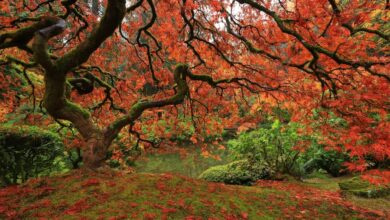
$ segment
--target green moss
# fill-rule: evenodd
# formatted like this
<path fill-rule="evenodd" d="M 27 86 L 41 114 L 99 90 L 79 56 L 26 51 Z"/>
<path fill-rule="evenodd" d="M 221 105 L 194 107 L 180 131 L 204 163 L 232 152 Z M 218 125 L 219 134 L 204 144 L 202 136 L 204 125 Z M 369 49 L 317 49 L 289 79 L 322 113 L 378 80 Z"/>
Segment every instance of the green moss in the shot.
<path fill-rule="evenodd" d="M 384 187 L 382 188 L 362 189 L 356 190 L 352 190 L 348 191 L 348 192 L 360 197 L 369 198 L 384 198 L 390 195 L 390 188 L 388 187 Z"/>
<path fill-rule="evenodd" d="M 346 181 L 340 182 L 339 185 L 340 189 L 345 193 L 349 193 L 360 197 L 371 198 L 382 198 L 386 197 L 390 195 L 390 187 L 388 186 L 379 186 L 371 184 L 367 181 L 362 179 L 359 177 L 355 177 L 351 179 Z"/>
<path fill-rule="evenodd" d="M 251 166 L 247 160 L 239 160 L 225 165 L 221 165 L 212 167 L 203 172 L 199 177 L 200 178 L 212 182 L 221 182 L 229 184 L 249 185 L 259 179 L 265 179 L 269 177 L 269 172 L 265 167 L 259 166 Z"/>
<path fill-rule="evenodd" d="M 340 189 L 345 190 L 351 190 L 364 189 L 370 186 L 370 183 L 367 181 L 363 180 L 359 177 L 355 177 L 349 180 L 345 181 L 339 183 Z"/>
<path fill-rule="evenodd" d="M 61 139 L 58 134 L 48 130 L 45 130 L 39 127 L 35 126 L 24 126 L 4 125 L 0 125 L 0 133 L 2 137 L 12 137 L 16 141 L 17 137 L 23 138 L 26 137 L 34 139 L 46 139 L 50 140 L 61 143 Z"/>
<path fill-rule="evenodd" d="M 85 109 L 83 108 L 79 105 L 69 101 L 67 101 L 66 104 L 65 111 L 76 112 L 81 112 L 84 118 L 88 119 L 90 116 L 90 112 L 89 112 Z"/>

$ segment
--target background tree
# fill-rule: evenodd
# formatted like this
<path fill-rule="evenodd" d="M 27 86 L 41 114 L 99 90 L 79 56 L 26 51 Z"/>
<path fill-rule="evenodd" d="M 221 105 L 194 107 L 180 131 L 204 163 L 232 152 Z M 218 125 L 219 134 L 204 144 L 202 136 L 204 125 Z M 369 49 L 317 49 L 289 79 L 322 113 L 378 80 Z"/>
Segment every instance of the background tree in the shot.
<path fill-rule="evenodd" d="M 177 124 L 182 114 L 190 117 L 199 134 L 203 131 L 220 130 L 225 126 L 248 121 L 256 122 L 262 118 L 260 112 L 268 112 L 276 105 L 292 111 L 292 120 L 310 125 L 314 109 L 322 109 L 319 128 L 323 131 L 323 142 L 330 148 L 338 149 L 342 145 L 354 159 L 348 168 L 361 170 L 365 169 L 364 156 L 371 155 L 381 160 L 388 158 L 390 152 L 388 148 L 390 127 L 388 119 L 390 86 L 388 48 L 389 44 L 388 25 L 389 13 L 386 1 L 279 1 L 236 0 L 231 1 L 201 0 L 137 1 L 113 0 L 101 1 L 105 11 L 102 17 L 84 1 L 70 0 L 59 1 L 46 0 L 33 2 L 2 2 L 0 45 L 2 66 L 19 65 L 25 70 L 40 72 L 44 78 L 43 90 L 35 92 L 31 79 L 29 84 L 34 92 L 31 99 L 41 101 L 48 114 L 59 122 L 70 121 L 84 139 L 83 162 L 86 167 L 95 168 L 103 164 L 107 150 L 122 129 L 127 126 L 131 134 L 143 141 L 141 126 L 155 122 L 157 117 L 141 117 L 144 112 L 162 108 L 166 110 L 165 118 Z M 74 79 L 97 88 L 83 94 L 72 92 L 70 84 Z M 345 119 L 346 127 L 332 126 L 328 120 L 331 114 L 336 114 Z M 152 83 L 159 91 L 149 96 L 140 91 L 146 83 Z M 239 112 L 243 109 L 251 109 L 252 114 L 242 117 Z M 193 135 L 194 142 L 203 140 L 201 135 Z M 12 81 L 5 81 L 1 87 L 7 88 Z"/>

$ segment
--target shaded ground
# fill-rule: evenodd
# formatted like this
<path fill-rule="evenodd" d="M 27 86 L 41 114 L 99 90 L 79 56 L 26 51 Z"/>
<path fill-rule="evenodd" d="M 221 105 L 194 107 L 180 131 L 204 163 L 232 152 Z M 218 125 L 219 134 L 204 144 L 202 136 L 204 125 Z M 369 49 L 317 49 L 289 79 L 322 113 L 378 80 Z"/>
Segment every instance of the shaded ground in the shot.
<path fill-rule="evenodd" d="M 51 219 L 284 219 L 288 218 L 317 219 L 388 219 L 389 217 L 385 211 L 359 207 L 344 199 L 338 191 L 320 189 L 307 183 L 260 181 L 257 186 L 248 187 L 242 186 L 232 186 L 207 182 L 169 174 L 150 174 L 102 173 L 90 175 L 78 171 L 55 177 L 31 180 L 21 186 L 16 186 L 0 189 L 0 219 L 32 219 L 41 217 Z"/>

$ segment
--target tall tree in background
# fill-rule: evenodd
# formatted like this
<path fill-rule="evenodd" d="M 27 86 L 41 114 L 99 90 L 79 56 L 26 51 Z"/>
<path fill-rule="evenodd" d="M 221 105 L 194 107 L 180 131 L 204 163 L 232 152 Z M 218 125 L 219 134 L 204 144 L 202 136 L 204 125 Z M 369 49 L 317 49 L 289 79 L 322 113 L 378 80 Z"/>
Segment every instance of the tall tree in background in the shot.
<path fill-rule="evenodd" d="M 130 134 L 142 139 L 141 123 L 152 123 L 158 119 L 151 117 L 141 117 L 143 113 L 149 114 L 159 108 L 166 109 L 165 118 L 173 120 L 177 124 L 178 114 L 189 114 L 197 129 L 210 131 L 210 127 L 221 129 L 214 119 L 219 117 L 224 126 L 250 120 L 254 122 L 261 120 L 258 111 L 268 112 L 274 106 L 287 109 L 293 113 L 293 120 L 312 126 L 314 118 L 324 137 L 323 141 L 328 147 L 347 150 L 356 159 L 350 164 L 349 169 L 365 170 L 364 159 L 368 154 L 382 161 L 390 156 L 390 129 L 388 117 L 390 100 L 389 49 L 389 6 L 387 1 L 360 1 L 310 0 L 306 1 L 202 0 L 132 1 L 118 0 L 92 1 L 92 6 L 81 0 L 43 0 L 35 1 L 1 2 L 0 64 L 4 66 L 16 64 L 27 70 L 41 72 L 44 78 L 44 91 L 34 93 L 33 99 L 42 100 L 44 108 L 57 121 L 70 121 L 86 141 L 82 147 L 84 165 L 89 168 L 97 168 L 103 164 L 108 148 L 124 127 L 129 127 Z M 153 85 L 155 91 L 147 96 L 140 91 L 145 84 Z M 338 126 L 328 120 L 335 115 L 345 120 L 344 126 Z M 239 111 L 246 107 L 252 113 L 243 118 Z M 103 16 L 99 18 L 100 1 L 105 11 Z M 2 82 L 2 88 L 7 88 L 12 81 Z M 12 100 L 12 96 L 4 96 L 3 102 Z M 321 118 L 312 116 L 314 108 Z M 318 132 L 307 127 L 307 132 Z M 31 88 L 36 87 L 30 79 Z"/>

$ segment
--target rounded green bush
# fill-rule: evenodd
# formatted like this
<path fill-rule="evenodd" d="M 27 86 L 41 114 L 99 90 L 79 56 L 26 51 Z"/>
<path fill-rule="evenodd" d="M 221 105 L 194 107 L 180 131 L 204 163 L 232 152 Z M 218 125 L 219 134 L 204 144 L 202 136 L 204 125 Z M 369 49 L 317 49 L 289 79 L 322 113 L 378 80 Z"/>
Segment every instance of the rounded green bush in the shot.
<path fill-rule="evenodd" d="M 257 180 L 262 179 L 266 179 L 270 177 L 270 170 L 260 165 L 254 165 L 250 164 L 247 160 L 239 160 L 225 165 L 215 166 L 208 169 L 201 174 L 199 178 L 212 182 L 222 182 L 227 184 L 244 185 L 250 185 Z"/>

